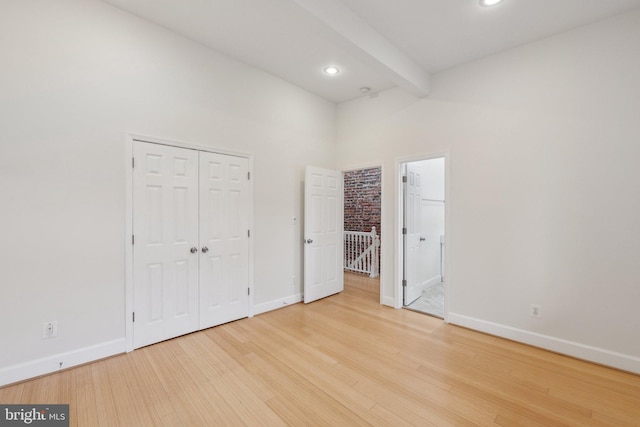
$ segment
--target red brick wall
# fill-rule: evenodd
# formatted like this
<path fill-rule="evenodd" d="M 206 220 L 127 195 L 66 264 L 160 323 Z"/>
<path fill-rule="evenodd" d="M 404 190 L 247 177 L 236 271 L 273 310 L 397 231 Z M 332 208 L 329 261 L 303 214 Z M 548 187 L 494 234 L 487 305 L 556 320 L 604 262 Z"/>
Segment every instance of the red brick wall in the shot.
<path fill-rule="evenodd" d="M 381 192 L 381 167 L 345 172 L 344 175 L 344 231 L 371 231 L 371 227 L 375 226 L 378 234 L 380 234 Z"/>

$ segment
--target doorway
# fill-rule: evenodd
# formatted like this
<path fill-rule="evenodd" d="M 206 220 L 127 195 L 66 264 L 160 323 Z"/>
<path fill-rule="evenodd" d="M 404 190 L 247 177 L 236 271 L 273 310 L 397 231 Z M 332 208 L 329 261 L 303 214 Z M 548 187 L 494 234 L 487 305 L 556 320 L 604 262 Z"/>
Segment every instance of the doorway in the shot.
<path fill-rule="evenodd" d="M 441 318 L 445 316 L 445 276 L 444 272 L 445 260 L 445 157 L 434 157 L 423 160 L 408 162 L 401 165 L 402 175 L 402 202 L 399 215 L 402 220 L 402 307 Z"/>
<path fill-rule="evenodd" d="M 343 259 L 345 287 L 351 286 L 381 302 L 380 280 L 381 274 L 381 249 L 382 197 L 382 166 L 377 165 L 343 171 L 344 205 L 344 236 Z"/>

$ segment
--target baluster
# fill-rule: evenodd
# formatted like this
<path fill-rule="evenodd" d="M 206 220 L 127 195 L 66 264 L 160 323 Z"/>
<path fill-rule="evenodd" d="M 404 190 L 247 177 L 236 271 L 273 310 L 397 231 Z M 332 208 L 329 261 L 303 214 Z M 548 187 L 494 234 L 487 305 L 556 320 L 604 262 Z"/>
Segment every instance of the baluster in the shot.
<path fill-rule="evenodd" d="M 361 249 L 360 246 L 361 244 L 360 239 L 360 235 L 358 235 L 357 238 L 356 252 L 355 255 L 356 259 L 358 259 L 360 254 Z M 360 269 L 360 261 L 358 260 L 356 264 L 356 267 L 359 271 Z"/>
<path fill-rule="evenodd" d="M 350 268 L 353 269 L 353 251 L 354 239 L 354 235 L 352 234 L 350 238 L 349 256 L 349 260 Z"/>
<path fill-rule="evenodd" d="M 347 238 L 348 234 L 347 232 L 343 232 L 343 269 L 347 266 L 346 261 L 346 252 Z"/>
<path fill-rule="evenodd" d="M 363 255 L 365 243 L 365 237 L 366 236 L 362 235 L 360 237 L 360 247 L 359 256 Z M 360 270 L 363 271 L 364 271 L 364 257 L 361 257 L 360 260 Z"/>
<path fill-rule="evenodd" d="M 355 245 L 356 235 L 354 234 L 352 238 L 351 257 L 351 261 L 352 268 L 355 268 L 355 262 L 354 264 L 355 257 L 354 259 L 355 249 Z"/>
<path fill-rule="evenodd" d="M 359 258 L 357 263 L 357 267 L 360 272 L 362 269 L 362 261 L 360 257 L 360 256 L 362 252 L 362 236 L 360 235 L 358 235 L 358 246 L 357 257 Z"/>
<path fill-rule="evenodd" d="M 366 246 L 365 251 L 367 251 L 367 252 L 364 258 L 365 265 L 364 269 L 366 273 L 370 272 L 370 253 L 369 249 L 370 245 L 370 236 L 366 236 Z"/>
<path fill-rule="evenodd" d="M 353 262 L 354 270 L 358 271 L 356 270 L 358 269 L 357 262 L 357 250 L 358 252 L 357 243 L 358 238 L 357 234 L 355 235 L 354 236 L 354 241 L 353 256 Z"/>

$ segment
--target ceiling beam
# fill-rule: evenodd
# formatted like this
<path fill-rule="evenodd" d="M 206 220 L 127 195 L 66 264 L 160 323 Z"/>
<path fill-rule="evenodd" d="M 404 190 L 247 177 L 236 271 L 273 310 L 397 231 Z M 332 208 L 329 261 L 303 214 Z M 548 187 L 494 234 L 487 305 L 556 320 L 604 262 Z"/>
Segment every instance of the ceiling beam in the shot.
<path fill-rule="evenodd" d="M 348 44 L 352 52 L 375 68 L 398 86 L 407 90 L 420 97 L 426 96 L 430 89 L 430 78 L 428 73 L 346 6 L 339 0 L 292 0 L 318 19 Z"/>

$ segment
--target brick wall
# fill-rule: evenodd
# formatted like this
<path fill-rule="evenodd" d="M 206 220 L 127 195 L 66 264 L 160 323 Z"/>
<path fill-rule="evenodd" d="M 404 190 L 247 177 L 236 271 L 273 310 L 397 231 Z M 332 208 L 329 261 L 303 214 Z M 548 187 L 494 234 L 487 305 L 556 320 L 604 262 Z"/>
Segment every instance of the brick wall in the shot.
<path fill-rule="evenodd" d="M 380 234 L 381 192 L 381 167 L 345 172 L 344 175 L 344 227 L 345 231 L 371 231 L 371 227 L 375 226 L 378 234 Z"/>

